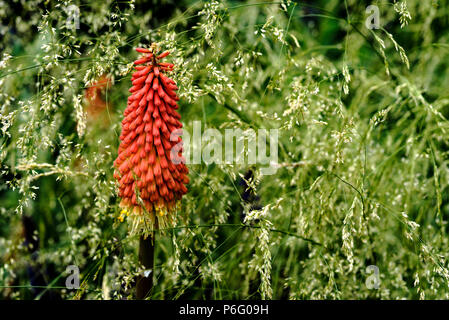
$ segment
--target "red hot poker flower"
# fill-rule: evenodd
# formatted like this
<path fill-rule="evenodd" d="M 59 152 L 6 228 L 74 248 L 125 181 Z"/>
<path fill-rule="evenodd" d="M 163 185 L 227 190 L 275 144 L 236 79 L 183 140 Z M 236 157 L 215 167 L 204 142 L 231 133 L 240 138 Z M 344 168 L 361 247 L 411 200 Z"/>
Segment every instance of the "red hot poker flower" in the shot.
<path fill-rule="evenodd" d="M 106 101 L 102 98 L 102 93 L 110 88 L 112 80 L 106 75 L 102 75 L 101 77 L 85 90 L 85 100 L 86 98 L 88 108 L 87 111 L 91 116 L 96 116 L 100 113 L 105 109 L 106 109 L 108 105 Z"/>
<path fill-rule="evenodd" d="M 134 62 L 136 71 L 132 75 L 131 95 L 128 99 L 128 103 L 122 123 L 121 143 L 118 152 L 118 156 L 114 163 L 116 169 L 114 175 L 119 183 L 119 195 L 122 199 L 120 205 L 124 209 L 121 214 L 133 212 L 133 216 L 145 220 L 139 220 L 150 224 L 150 230 L 165 225 L 174 218 L 171 216 L 183 194 L 187 192 L 185 184 L 189 182 L 187 168 L 182 157 L 182 149 L 178 146 L 183 142 L 175 130 L 179 131 L 182 126 L 179 113 L 176 111 L 178 98 L 175 92 L 178 88 L 173 80 L 166 76 L 164 72 L 173 70 L 173 64 L 158 62 L 170 53 L 164 52 L 158 56 L 149 49 L 137 48 L 136 51 L 143 53 L 143 57 Z M 179 161 L 172 161 L 172 148 L 178 145 L 173 151 Z M 174 139 L 172 133 L 175 133 Z"/>

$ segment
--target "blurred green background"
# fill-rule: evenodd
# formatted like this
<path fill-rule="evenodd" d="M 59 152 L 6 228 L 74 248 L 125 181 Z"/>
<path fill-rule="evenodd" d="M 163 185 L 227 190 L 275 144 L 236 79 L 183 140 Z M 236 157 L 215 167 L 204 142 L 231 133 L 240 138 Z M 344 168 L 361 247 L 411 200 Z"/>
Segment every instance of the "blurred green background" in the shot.
<path fill-rule="evenodd" d="M 130 234 L 127 221 L 118 222 L 119 211 L 113 169 L 131 76 L 132 61 L 139 57 L 133 48 L 155 42 L 172 53 L 166 60 L 176 65 L 172 76 L 179 86 L 180 110 L 185 130 L 192 132 L 193 121 L 201 121 L 203 128 L 279 129 L 279 158 L 275 175 L 261 176 L 259 165 L 202 163 L 189 166 L 190 182 L 174 227 L 156 233 L 155 284 L 149 299 L 447 299 L 449 290 L 447 219 L 449 215 L 448 201 L 449 99 L 448 91 L 449 8 L 447 0 L 348 1 L 74 1 L 0 1 L 0 298 L 8 299 L 133 299 L 136 276 L 142 271 L 137 258 L 138 235 Z M 80 271 L 80 290 L 66 289 L 68 265 L 76 265 Z M 368 5 L 379 8 L 379 29 L 369 29 L 366 25 Z M 75 20 L 70 19 L 72 12 L 79 12 Z"/>

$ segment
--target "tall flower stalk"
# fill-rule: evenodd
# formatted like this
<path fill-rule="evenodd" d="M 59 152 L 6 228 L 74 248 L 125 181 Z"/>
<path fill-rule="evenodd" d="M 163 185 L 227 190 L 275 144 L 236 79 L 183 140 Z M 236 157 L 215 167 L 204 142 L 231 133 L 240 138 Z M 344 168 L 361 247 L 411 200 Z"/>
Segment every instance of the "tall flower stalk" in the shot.
<path fill-rule="evenodd" d="M 176 110 L 178 106 L 177 87 L 174 81 L 164 74 L 173 70 L 174 64 L 159 61 L 169 55 L 168 51 L 157 55 L 157 47 L 154 43 L 150 49 L 139 48 L 135 50 L 144 55 L 134 62 L 136 71 L 132 75 L 132 82 L 131 93 L 122 123 L 121 143 L 118 152 L 118 156 L 114 163 L 116 170 L 114 175 L 119 183 L 119 195 L 122 199 L 120 205 L 123 209 L 121 213 L 121 220 L 126 215 L 133 219 L 133 231 L 142 231 L 146 235 L 159 228 L 164 228 L 172 224 L 174 220 L 174 212 L 178 208 L 180 199 L 187 191 L 186 185 L 189 181 L 187 176 L 188 172 L 182 153 L 181 127 L 180 116 Z"/>
<path fill-rule="evenodd" d="M 182 153 L 181 127 L 180 116 L 176 110 L 178 98 L 176 93 L 177 87 L 174 81 L 164 74 L 173 70 L 174 64 L 159 61 L 169 55 L 168 51 L 157 55 L 157 47 L 154 43 L 150 49 L 139 48 L 135 50 L 144 55 L 134 62 L 136 69 L 131 78 L 132 84 L 122 123 L 121 141 L 118 152 L 118 156 L 114 163 L 116 169 L 114 175 L 119 184 L 120 205 L 123 209 L 119 218 L 122 222 L 125 215 L 132 217 L 132 231 L 140 233 L 139 254 L 139 261 L 146 271 L 137 278 L 136 287 L 136 298 L 143 299 L 149 296 L 153 287 L 154 261 L 154 229 L 169 227 L 174 221 L 174 212 L 178 208 L 180 199 L 187 191 L 186 185 L 189 181 L 187 176 L 188 172 Z"/>

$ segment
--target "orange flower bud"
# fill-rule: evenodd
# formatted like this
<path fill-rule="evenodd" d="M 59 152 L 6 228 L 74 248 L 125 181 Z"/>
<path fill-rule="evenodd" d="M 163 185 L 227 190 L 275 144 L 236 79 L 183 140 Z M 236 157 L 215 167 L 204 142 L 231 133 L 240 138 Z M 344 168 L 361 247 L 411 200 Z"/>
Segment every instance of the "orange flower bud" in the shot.
<path fill-rule="evenodd" d="M 124 112 L 124 118 L 122 122 L 121 142 L 118 156 L 114 163 L 116 170 L 114 175 L 119 185 L 119 195 L 122 199 L 120 205 L 126 210 L 140 216 L 144 215 L 145 221 L 151 223 L 151 230 L 166 223 L 166 217 L 172 215 L 181 198 L 187 191 L 185 185 L 189 181 L 187 177 L 188 170 L 184 163 L 173 163 L 170 158 L 172 147 L 182 141 L 180 137 L 178 142 L 170 142 L 170 136 L 173 131 L 181 128 L 180 115 L 176 110 L 178 107 L 175 101 L 179 99 L 175 92 L 177 88 L 173 80 L 164 75 L 164 71 L 174 66 L 169 63 L 161 63 L 157 61 L 167 56 L 169 51 L 156 56 L 156 52 L 141 48 L 135 50 L 145 55 L 134 62 L 136 71 L 132 75 L 132 88 L 128 91 L 132 94 L 128 99 L 128 105 Z M 177 156 L 182 157 L 181 150 Z"/>

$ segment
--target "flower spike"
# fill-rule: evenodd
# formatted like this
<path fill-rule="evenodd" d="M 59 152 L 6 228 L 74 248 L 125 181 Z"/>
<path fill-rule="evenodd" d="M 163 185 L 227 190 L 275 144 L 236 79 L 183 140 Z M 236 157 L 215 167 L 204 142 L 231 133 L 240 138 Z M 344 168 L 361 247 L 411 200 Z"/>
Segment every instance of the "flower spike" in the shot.
<path fill-rule="evenodd" d="M 150 226 L 145 230 L 150 231 L 167 225 L 173 221 L 173 213 L 178 206 L 181 198 L 187 191 L 186 185 L 189 181 L 187 176 L 188 172 L 182 153 L 182 141 L 179 133 L 182 126 L 179 113 L 176 111 L 178 98 L 176 93 L 177 87 L 174 81 L 163 73 L 173 70 L 174 65 L 169 63 L 162 63 L 158 61 L 169 55 L 168 50 L 158 56 L 156 46 L 152 45 L 151 49 L 137 48 L 136 51 L 144 55 L 134 62 L 136 71 L 131 75 L 132 86 L 129 91 L 131 93 L 122 123 L 121 141 L 118 152 L 118 156 L 114 163 L 115 171 L 114 176 L 118 181 L 121 200 L 120 205 L 123 209 L 119 218 L 122 222 L 125 215 L 136 218 L 134 228 L 142 229 L 142 225 Z"/>

